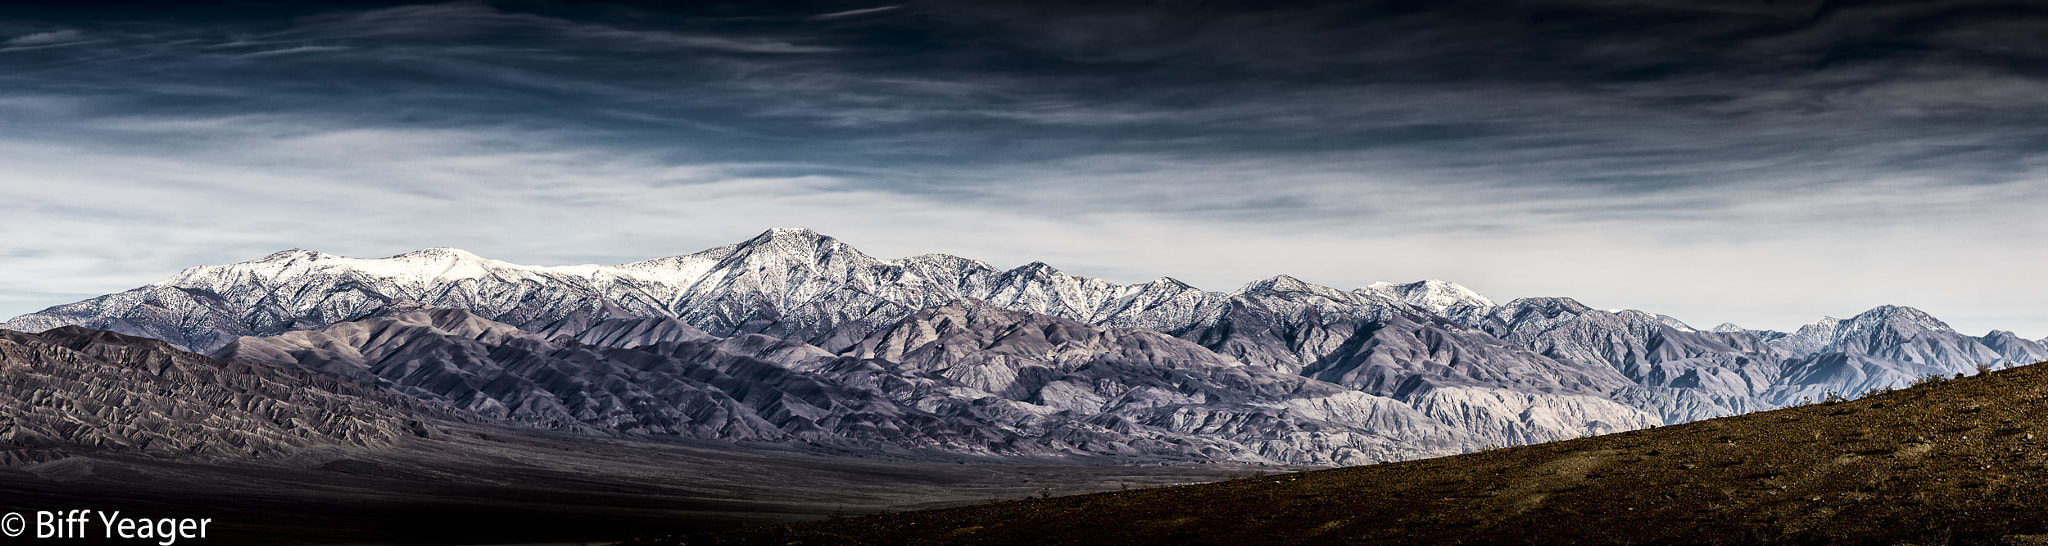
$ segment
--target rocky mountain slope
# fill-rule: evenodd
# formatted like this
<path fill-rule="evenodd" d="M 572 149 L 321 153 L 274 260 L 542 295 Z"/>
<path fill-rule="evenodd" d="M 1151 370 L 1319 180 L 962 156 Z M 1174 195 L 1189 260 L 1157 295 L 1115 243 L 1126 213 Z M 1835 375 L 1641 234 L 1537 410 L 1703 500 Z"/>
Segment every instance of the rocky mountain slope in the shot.
<path fill-rule="evenodd" d="M 1077 492 L 1214 481 L 1246 469 L 1230 464 L 1122 466 L 964 456 L 927 460 L 796 446 L 702 442 L 543 428 L 478 415 L 364 382 L 318 371 L 215 358 L 174 350 L 162 341 L 69 327 L 36 334 L 0 330 L 0 492 L 0 514 L 81 507 L 133 516 L 212 518 L 207 545 L 337 544 L 610 543 L 638 534 L 687 528 L 706 530 L 824 518 L 829 515 L 969 504 L 993 497 L 1019 497 L 1041 491 Z M 394 317 L 392 335 L 425 322 L 486 337 L 504 325 L 477 323 L 449 310 L 436 317 Z M 71 542 L 88 544 L 136 542 L 99 538 L 96 528 Z M 531 334 L 500 332 L 523 340 Z"/>
<path fill-rule="evenodd" d="M 1214 318 L 1229 298 L 1167 279 L 1127 286 L 1066 274 L 1039 262 L 1004 271 L 979 261 L 937 254 L 893 260 L 874 259 L 835 239 L 805 229 L 776 229 L 744 242 L 686 255 L 613 266 L 533 267 L 488 260 L 458 249 L 434 248 L 381 259 L 355 259 L 296 249 L 242 264 L 193 267 L 156 284 L 11 319 L 5 327 L 29 331 L 71 324 L 156 337 L 195 351 L 211 352 L 244 335 L 263 336 L 357 319 L 390 305 L 414 302 L 428 306 L 465 309 L 488 319 L 534 330 L 569 318 L 673 317 L 718 337 L 755 333 L 795 339 L 838 352 L 916 311 L 968 297 L 1010 308 L 1113 327 L 1138 327 L 1174 332 Z M 1382 304 L 1395 305 L 1395 300 L 1376 295 Z"/>
<path fill-rule="evenodd" d="M 450 408 L 400 395 L 373 385 L 327 374 L 209 357 L 177 350 L 163 341 L 66 326 L 37 334 L 0 330 L 0 467 L 57 460 L 82 450 L 197 461 L 231 459 L 275 459 L 296 456 L 316 447 L 375 448 L 391 446 L 401 438 L 433 435 L 434 422 L 466 418 Z"/>
<path fill-rule="evenodd" d="M 1839 403 L 1823 403 L 1620 434 L 1419 461 L 1245 478 L 1223 483 L 1036 499 L 643 541 L 635 544 L 1063 544 L 1080 542 L 1128 544 L 1482 543 L 1491 544 L 2038 544 L 2048 539 L 2048 510 L 2034 500 L 2048 494 L 2047 474 L 2048 367 L 2027 366 Z"/>
<path fill-rule="evenodd" d="M 1500 304 L 1454 283 L 1425 281 L 1341 290 L 1278 275 L 1228 293 L 1204 291 L 1169 278 L 1128 285 L 1069 275 L 1040 262 L 1004 270 L 979 261 L 939 253 L 885 261 L 808 229 L 775 229 L 747 241 L 690 254 L 613 266 L 533 267 L 491 260 L 453 249 L 429 249 L 382 259 L 355 259 L 295 249 L 243 264 L 194 267 L 156 284 L 14 318 L 5 327 L 32 331 L 74 324 L 163 339 L 179 347 L 210 351 L 238 343 L 231 355 L 288 362 L 375 382 L 479 412 L 565 427 L 592 426 L 695 436 L 673 415 L 657 419 L 630 409 L 642 402 L 664 407 L 695 399 L 738 421 L 708 426 L 738 439 L 786 437 L 782 425 L 748 422 L 741 396 L 685 382 L 638 394 L 547 382 L 521 373 L 537 370 L 599 382 L 646 370 L 582 370 L 617 350 L 662 345 L 718 350 L 668 359 L 744 357 L 802 373 L 820 373 L 814 363 L 846 358 L 881 367 L 866 379 L 839 377 L 820 381 L 876 381 L 885 376 L 940 390 L 964 388 L 1031 412 L 1105 404 L 1148 383 L 1071 363 L 1110 357 L 1134 374 L 1169 361 L 1193 366 L 1235 361 L 1263 376 L 1296 376 L 1405 407 L 1479 445 L 1509 445 L 1711 418 L 1902 385 L 1916 378 L 2048 358 L 2048 346 L 2001 332 L 1973 338 L 1911 308 L 1881 307 L 1848 320 L 1823 320 L 1793 333 L 1745 330 L 1728 324 L 1703 332 L 1662 314 L 1592 309 L 1568 298 L 1527 298 Z M 1189 342 L 1175 344 L 1122 332 L 1105 343 L 1047 343 L 1061 352 L 1029 361 L 1011 353 L 1022 347 L 958 333 L 905 335 L 930 319 L 986 325 L 1069 321 L 1105 332 L 1140 329 Z M 423 308 L 463 309 L 479 320 L 514 327 L 479 330 L 487 339 L 455 339 L 426 349 L 385 349 L 371 333 L 313 331 L 354 321 L 385 319 Z M 1293 448 L 1270 447 L 1273 440 L 1234 435 L 1222 452 L 1290 460 L 1362 460 L 1379 458 L 1373 441 L 1310 442 Z M 870 343 L 922 337 L 947 340 L 938 357 Z M 536 355 L 531 370 L 486 358 L 500 350 Z M 268 336 L 296 347 L 258 356 L 250 339 Z M 1035 374 L 1094 373 L 1062 383 Z M 916 407 L 926 402 L 915 393 L 891 403 Z M 1373 455 L 1328 456 L 1341 446 Z M 993 320 L 994 309 L 1027 314 Z"/>
<path fill-rule="evenodd" d="M 1749 412 L 1777 405 L 1763 396 L 1777 380 L 1783 355 L 1748 332 L 1701 332 L 1669 321 L 1667 317 L 1636 311 L 1612 312 L 1592 309 L 1570 298 L 1522 298 L 1463 319 L 1473 326 L 1557 361 L 1612 370 L 1637 389 L 1616 389 L 1616 398 L 1635 401 L 1636 405 L 1657 414 L 1668 424 Z"/>
<path fill-rule="evenodd" d="M 1769 397 L 1780 404 L 1809 399 L 1821 399 L 1831 393 L 1852 394 L 1892 388 L 1924 376 L 1975 373 L 1976 366 L 2003 367 L 2041 362 L 2048 349 L 2041 344 L 1995 330 L 1982 339 L 1955 332 L 1945 323 L 1916 309 L 1894 306 L 1882 306 L 1848 319 L 1824 319 L 1789 334 L 1765 331 L 1763 338 L 1790 356 L 1784 364 L 1781 379 Z"/>
<path fill-rule="evenodd" d="M 585 344 L 565 334 L 551 339 L 454 309 L 420 309 L 269 337 L 240 338 L 216 355 L 349 377 L 491 417 L 549 426 L 716 440 L 793 443 L 855 450 L 1017 456 L 1079 456 L 1122 461 L 1215 460 L 1301 464 L 1356 464 L 1460 452 L 1484 442 L 1397 401 L 1298 376 L 1245 365 L 1186 341 L 1143 329 L 1110 329 L 969 300 L 924 310 L 864 340 L 845 356 L 762 335 L 660 341 L 627 348 Z M 1527 422 L 1508 414 L 1501 425 L 1525 438 L 1579 433 L 1572 422 Z M 1641 419 L 1613 423 L 1617 429 L 1644 425 Z"/>

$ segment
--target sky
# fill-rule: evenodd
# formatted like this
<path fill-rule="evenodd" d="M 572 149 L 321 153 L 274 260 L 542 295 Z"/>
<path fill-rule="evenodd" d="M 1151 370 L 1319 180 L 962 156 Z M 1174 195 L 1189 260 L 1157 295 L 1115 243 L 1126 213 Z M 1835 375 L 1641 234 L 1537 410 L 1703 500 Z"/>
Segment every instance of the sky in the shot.
<path fill-rule="evenodd" d="M 1495 299 L 1566 295 L 1598 308 L 1633 308 L 1672 315 L 1695 325 L 1784 330 L 1890 303 L 1922 308 L 1968 334 L 1997 329 L 2048 337 L 2048 255 L 2048 6 L 2003 1 L 1609 0 L 1266 2 L 565 2 L 97 2 L 0 4 L 0 318 L 148 284 L 192 265 L 248 261 L 291 247 L 368 258 L 445 245 L 525 265 L 619 263 L 694 252 L 781 227 L 811 227 L 881 258 L 945 252 L 1010 267 L 1040 260 L 1067 272 L 1132 284 L 1167 275 L 1215 292 L 1281 273 L 1339 288 L 1431 278 L 1459 282 Z"/>

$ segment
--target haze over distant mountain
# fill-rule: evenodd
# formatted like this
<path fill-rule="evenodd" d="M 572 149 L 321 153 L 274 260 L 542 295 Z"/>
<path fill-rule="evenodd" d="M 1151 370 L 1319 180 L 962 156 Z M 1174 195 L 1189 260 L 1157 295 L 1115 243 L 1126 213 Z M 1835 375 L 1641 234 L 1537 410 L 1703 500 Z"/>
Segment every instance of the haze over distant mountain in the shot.
<path fill-rule="evenodd" d="M 161 339 L 179 347 L 345 376 L 483 415 L 547 426 L 731 440 L 817 443 L 1012 455 L 1056 454 L 1226 459 L 1331 464 L 1389 460 L 1678 423 L 1903 385 L 1917 377 L 2048 359 L 2048 346 L 2003 332 L 1969 337 L 1914 309 L 1886 306 L 1846 320 L 1826 319 L 1792 333 L 1746 330 L 1730 325 L 1700 331 L 1673 317 L 1640 311 L 1593 309 L 1568 298 L 1526 298 L 1500 304 L 1452 282 L 1424 281 L 1341 290 L 1277 275 L 1228 293 L 1204 291 L 1169 278 L 1128 285 L 1069 275 L 1040 262 L 1007 269 L 942 253 L 884 261 L 809 229 L 775 229 L 743 242 L 685 255 L 612 266 L 525 267 L 442 247 L 380 259 L 356 259 L 294 249 L 240 264 L 193 267 L 159 283 L 14 318 L 3 327 L 29 332 L 76 324 Z"/>

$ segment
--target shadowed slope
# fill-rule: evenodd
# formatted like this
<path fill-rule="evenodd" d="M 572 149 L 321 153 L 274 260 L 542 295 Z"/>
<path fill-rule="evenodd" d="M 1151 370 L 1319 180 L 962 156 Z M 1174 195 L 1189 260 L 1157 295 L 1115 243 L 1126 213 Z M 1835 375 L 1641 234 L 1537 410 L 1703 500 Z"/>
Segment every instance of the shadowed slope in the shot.
<path fill-rule="evenodd" d="M 1362 542 L 1437 544 L 1462 543 L 2022 543 L 2048 531 L 2048 509 L 2037 501 L 2048 496 L 2048 396 L 2048 366 L 2029 366 L 1841 403 L 1803 406 L 1669 427 L 1435 459 L 1244 479 L 1208 485 L 1075 496 L 765 528 L 691 540 L 689 544 L 965 543 L 994 544 L 1116 543 L 1120 544 Z"/>
<path fill-rule="evenodd" d="M 1218 441 L 1215 450 L 1247 450 L 1276 461 L 1353 464 L 1453 452 L 1481 441 L 1435 421 L 1394 399 L 1355 391 L 1333 384 L 1244 364 L 1182 339 L 1146 329 L 1101 329 L 1085 323 L 1039 314 L 1008 310 L 979 301 L 968 300 L 921 311 L 856 346 L 852 354 L 899 363 L 1011 401 L 1023 402 L 1101 427 L 1106 431 L 1075 431 L 1066 441 L 1082 444 Z M 1154 428 L 1169 434 L 1155 436 Z"/>
<path fill-rule="evenodd" d="M 65 327 L 37 334 L 0 330 L 0 426 L 0 465 L 14 465 L 59 459 L 79 449 L 185 460 L 270 459 L 293 456 L 317 445 L 356 449 L 388 447 L 404 437 L 429 435 L 433 427 L 420 420 L 463 419 L 450 408 L 389 392 L 369 384 L 310 371 L 277 368 L 248 362 L 210 358 L 177 350 L 163 341 L 77 327 Z"/>
<path fill-rule="evenodd" d="M 1302 464 L 1353 464 L 1460 452 L 1485 443 L 1393 399 L 1357 392 L 1332 384 L 1241 364 L 1187 341 L 1150 330 L 1112 329 L 967 300 L 925 310 L 864 341 L 850 355 L 835 355 L 813 346 L 759 335 L 664 341 L 628 348 L 583 345 L 565 334 L 547 338 L 456 309 L 419 309 L 264 338 L 242 338 L 219 351 L 219 356 L 331 373 L 495 418 L 577 430 L 593 429 L 709 440 L 766 442 L 871 452 L 1023 456 L 1078 456 L 1116 461 L 1209 460 Z M 652 340 L 676 320 L 611 320 L 599 336 Z"/>
<path fill-rule="evenodd" d="M 71 326 L 37 334 L 0 330 L 0 513 L 83 508 L 142 516 L 213 518 L 206 544 L 488 544 L 605 541 L 638 534 L 813 519 L 839 511 L 856 513 L 963 504 L 998 496 L 1015 498 L 1037 490 L 1092 491 L 1132 484 L 1209 482 L 1239 467 L 1124 467 L 1051 464 L 959 464 L 999 461 L 956 457 L 939 463 L 823 455 L 795 449 L 550 431 L 487 419 L 360 381 L 313 371 L 181 352 L 160 341 Z M 386 325 L 385 334 L 398 334 L 402 327 L 432 326 L 436 330 L 509 342 L 533 336 L 458 313 L 421 313 Z M 769 365 L 728 354 L 729 370 Z M 88 538 L 61 542 L 135 544 L 139 541 Z M 649 349 L 675 350 L 691 343 L 664 342 Z M 655 359 L 650 351 L 609 349 Z M 328 344 L 329 357 L 343 348 Z"/>

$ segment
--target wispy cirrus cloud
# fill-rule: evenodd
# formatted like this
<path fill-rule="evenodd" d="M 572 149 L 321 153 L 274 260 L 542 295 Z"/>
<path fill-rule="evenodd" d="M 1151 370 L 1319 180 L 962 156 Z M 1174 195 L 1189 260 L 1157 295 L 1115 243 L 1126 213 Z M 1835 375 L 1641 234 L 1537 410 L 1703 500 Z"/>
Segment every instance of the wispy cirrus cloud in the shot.
<path fill-rule="evenodd" d="M 1600 307 L 1642 307 L 1698 322 L 1784 328 L 1885 303 L 1919 305 L 1966 329 L 2008 328 L 2048 335 L 2026 248 L 2044 233 L 2043 116 L 2048 14 L 2022 3 L 1982 1 L 1832 4 L 1784 1 L 1764 9 L 1717 2 L 1553 1 L 1528 3 L 1204 5 L 1022 2 L 776 5 L 715 12 L 691 6 L 463 3 L 275 11 L 168 11 L 137 17 L 36 11 L 0 29 L 0 163 L 7 259 L 0 315 L 58 303 L 34 295 L 103 293 L 154 280 L 185 265 L 250 259 L 289 246 L 375 256 L 443 244 L 530 263 L 618 262 L 697 250 L 777 226 L 810 225 L 881 256 L 950 252 L 1009 265 L 1039 260 L 1128 283 L 1168 274 L 1217 291 L 1282 272 L 1337 286 L 1428 277 L 1463 281 L 1493 296 L 1572 295 Z"/>
<path fill-rule="evenodd" d="M 6 46 L 13 47 L 36 46 L 74 42 L 80 39 L 81 35 L 78 31 L 71 29 L 63 29 L 48 31 L 34 32 L 12 37 L 0 42 Z"/>
<path fill-rule="evenodd" d="M 815 15 L 810 18 L 815 19 L 835 19 L 868 15 L 886 12 L 893 10 L 900 9 L 902 5 L 889 5 L 873 7 L 853 9 Z"/>

